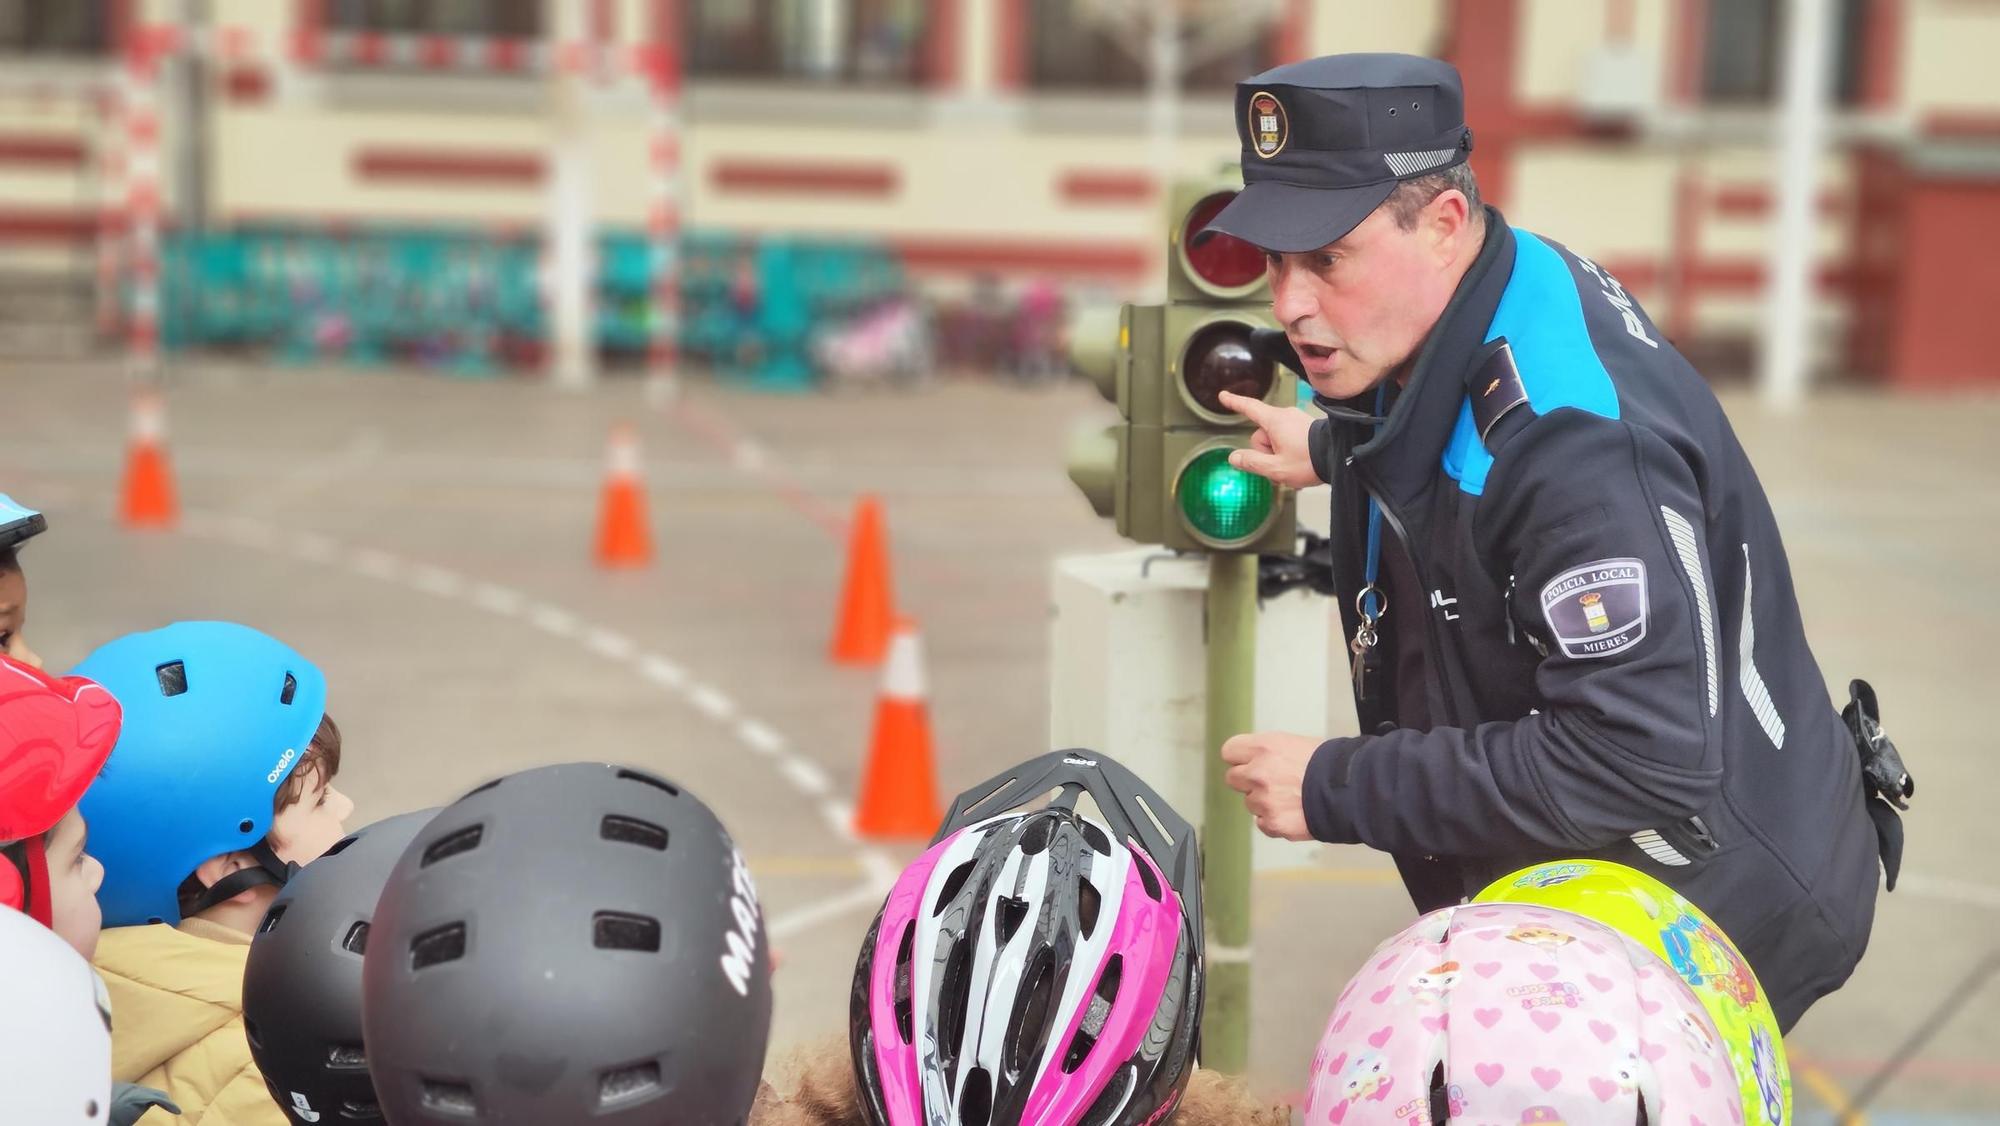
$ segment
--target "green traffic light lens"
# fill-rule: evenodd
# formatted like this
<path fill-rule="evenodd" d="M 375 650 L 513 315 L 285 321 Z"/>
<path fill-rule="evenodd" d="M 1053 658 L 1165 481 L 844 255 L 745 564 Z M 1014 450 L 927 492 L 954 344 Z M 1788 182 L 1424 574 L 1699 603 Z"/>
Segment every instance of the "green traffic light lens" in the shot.
<path fill-rule="evenodd" d="M 1267 479 L 1235 468 L 1228 463 L 1230 448 L 1214 447 L 1195 455 L 1182 470 L 1176 488 L 1178 507 L 1191 530 L 1200 538 L 1223 547 L 1252 539 L 1265 527 L 1276 504 L 1276 489 Z"/>

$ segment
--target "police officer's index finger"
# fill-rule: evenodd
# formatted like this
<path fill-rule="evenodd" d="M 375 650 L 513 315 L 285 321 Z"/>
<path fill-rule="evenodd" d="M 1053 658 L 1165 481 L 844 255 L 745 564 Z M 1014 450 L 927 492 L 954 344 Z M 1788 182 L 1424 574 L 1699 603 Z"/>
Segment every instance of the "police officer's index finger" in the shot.
<path fill-rule="evenodd" d="M 1261 427 L 1267 424 L 1273 412 L 1279 409 L 1261 400 L 1222 390 L 1219 395 L 1219 401 L 1226 408 L 1241 415 Z"/>

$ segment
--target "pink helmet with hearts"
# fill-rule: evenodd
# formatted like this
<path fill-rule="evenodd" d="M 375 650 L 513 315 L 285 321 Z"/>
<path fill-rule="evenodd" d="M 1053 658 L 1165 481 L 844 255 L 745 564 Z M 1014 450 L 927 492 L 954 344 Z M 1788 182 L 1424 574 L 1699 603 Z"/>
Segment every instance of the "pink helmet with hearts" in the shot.
<path fill-rule="evenodd" d="M 1495 1123 L 1505 1126 L 1741 1126 L 1742 1111 L 1728 1052 L 1698 997 L 1653 953 L 1606 926 L 1567 912 L 1508 904 L 1471 904 L 1432 912 L 1380 946 L 1340 995 L 1313 1062 L 1305 1114 L 1307 1125 Z"/>

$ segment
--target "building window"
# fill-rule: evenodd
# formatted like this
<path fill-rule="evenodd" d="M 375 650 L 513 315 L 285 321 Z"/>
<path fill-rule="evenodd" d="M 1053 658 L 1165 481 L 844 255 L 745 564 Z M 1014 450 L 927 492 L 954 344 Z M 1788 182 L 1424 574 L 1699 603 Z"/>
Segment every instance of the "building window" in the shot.
<path fill-rule="evenodd" d="M 1028 16 L 1029 58 L 1027 80 L 1030 87 L 1051 90 L 1143 90 L 1149 83 L 1150 31 L 1143 22 L 1125 23 L 1103 14 L 1114 6 L 1085 4 L 1070 0 L 1032 0 Z M 1230 91 L 1237 82 L 1276 65 L 1275 17 L 1205 24 L 1185 23 L 1180 35 L 1184 66 L 1181 85 L 1185 91 Z"/>
<path fill-rule="evenodd" d="M 693 76 L 898 86 L 918 85 L 927 79 L 924 43 L 928 27 L 924 0 L 692 0 L 685 7 L 689 72 Z"/>
<path fill-rule="evenodd" d="M 112 41 L 107 0 L 0 0 L 0 53 L 12 55 L 63 56 L 100 56 L 108 53 Z"/>
<path fill-rule="evenodd" d="M 1781 83 L 1784 29 L 1779 0 L 1708 0 L 1702 90 L 1705 101 L 1720 105 L 1770 105 L 1776 100 Z M 1836 37 L 1830 85 L 1836 105 L 1855 105 L 1860 93 L 1862 63 L 1862 36 L 1865 28 L 1866 0 L 1837 0 L 1830 15 Z"/>
<path fill-rule="evenodd" d="M 323 27 L 330 31 L 520 39 L 537 38 L 542 34 L 541 0 L 327 0 Z"/>

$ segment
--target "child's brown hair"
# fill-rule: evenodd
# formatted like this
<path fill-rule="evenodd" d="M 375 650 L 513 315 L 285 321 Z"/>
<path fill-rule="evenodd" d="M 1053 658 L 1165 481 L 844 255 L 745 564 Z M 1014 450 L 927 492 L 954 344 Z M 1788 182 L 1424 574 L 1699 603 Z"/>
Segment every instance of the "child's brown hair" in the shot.
<path fill-rule="evenodd" d="M 286 810 L 301 800 L 316 774 L 320 785 L 329 784 L 339 771 L 341 760 L 342 738 L 338 727 L 329 714 L 323 714 L 306 750 L 274 795 L 273 814 Z"/>
<path fill-rule="evenodd" d="M 840 1039 L 828 1039 L 797 1051 L 785 1070 L 797 1073 L 797 1090 L 783 1097 L 768 1084 L 760 1091 L 750 1117 L 750 1126 L 866 1126 L 847 1045 Z M 1173 1126 L 1289 1126 L 1292 1114 L 1288 1106 L 1254 1098 L 1244 1080 L 1210 1071 L 1195 1070 L 1181 1102 L 1165 1122 Z"/>

